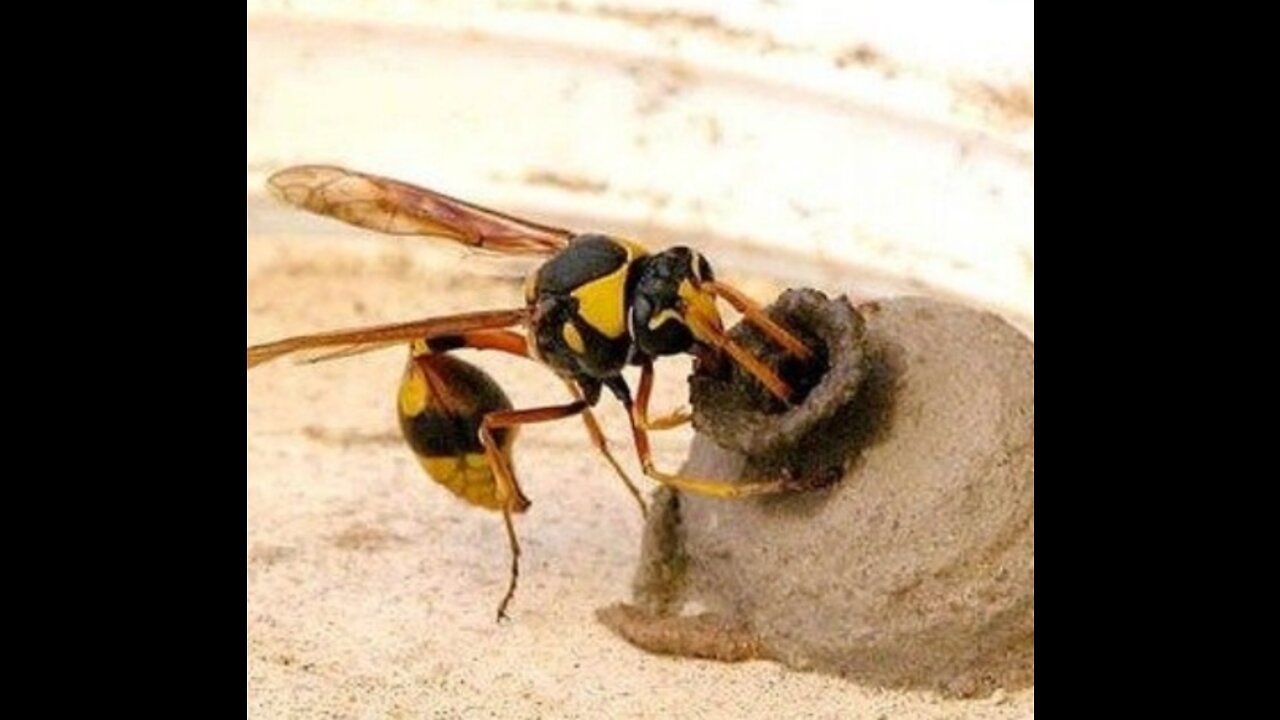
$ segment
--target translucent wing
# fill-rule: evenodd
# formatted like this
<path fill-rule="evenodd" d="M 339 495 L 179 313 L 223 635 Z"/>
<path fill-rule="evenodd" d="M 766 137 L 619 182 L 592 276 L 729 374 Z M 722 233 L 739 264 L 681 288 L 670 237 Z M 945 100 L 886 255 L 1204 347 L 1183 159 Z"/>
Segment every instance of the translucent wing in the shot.
<path fill-rule="evenodd" d="M 523 323 L 527 317 L 527 310 L 521 309 L 474 312 L 402 323 L 334 331 L 295 337 L 249 347 L 247 351 L 247 367 L 251 369 L 260 364 L 288 354 L 332 348 L 331 352 L 312 358 L 312 360 L 332 359 L 409 343 L 413 341 L 484 329 L 500 329 Z"/>
<path fill-rule="evenodd" d="M 564 248 L 575 234 L 570 231 L 530 222 L 403 182 L 334 166 L 307 165 L 287 168 L 272 175 L 267 181 L 273 191 L 285 201 L 315 213 L 336 218 L 350 224 L 388 234 L 429 236 L 449 239 L 471 247 L 507 254 L 551 255 Z"/>

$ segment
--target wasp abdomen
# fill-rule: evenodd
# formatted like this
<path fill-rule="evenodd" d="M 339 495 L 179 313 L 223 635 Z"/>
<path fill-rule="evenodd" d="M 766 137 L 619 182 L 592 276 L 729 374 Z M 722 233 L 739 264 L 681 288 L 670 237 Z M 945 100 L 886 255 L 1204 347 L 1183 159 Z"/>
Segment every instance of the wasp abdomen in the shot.
<path fill-rule="evenodd" d="M 399 391 L 398 414 L 403 435 L 422 467 L 430 477 L 469 503 L 496 510 L 501 509 L 494 476 L 478 434 L 486 414 L 513 408 L 510 400 L 493 379 L 478 367 L 448 355 L 426 352 L 425 347 L 417 346 L 406 368 Z M 493 438 L 510 467 L 510 448 L 515 435 L 509 428 L 492 429 Z"/>

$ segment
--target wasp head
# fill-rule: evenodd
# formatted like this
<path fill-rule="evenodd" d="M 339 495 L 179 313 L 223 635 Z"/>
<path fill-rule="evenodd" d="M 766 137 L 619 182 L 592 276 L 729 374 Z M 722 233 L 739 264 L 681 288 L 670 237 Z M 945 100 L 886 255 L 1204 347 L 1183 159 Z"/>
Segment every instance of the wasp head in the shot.
<path fill-rule="evenodd" d="M 702 285 L 714 280 L 711 267 L 699 253 L 687 247 L 674 247 L 641 260 L 632 290 L 629 322 L 632 338 L 638 349 L 651 357 L 689 352 L 696 341 L 709 345 L 723 330 L 714 295 Z"/>

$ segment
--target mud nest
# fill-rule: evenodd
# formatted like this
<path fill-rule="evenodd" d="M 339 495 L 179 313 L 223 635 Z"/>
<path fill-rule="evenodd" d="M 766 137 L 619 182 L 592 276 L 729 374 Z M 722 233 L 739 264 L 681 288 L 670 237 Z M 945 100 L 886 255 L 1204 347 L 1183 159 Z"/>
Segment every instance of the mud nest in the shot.
<path fill-rule="evenodd" d="M 697 434 L 683 475 L 752 482 L 785 476 L 818 479 L 816 491 L 746 500 L 718 500 L 660 490 L 655 496 L 635 584 L 635 605 L 602 609 L 600 619 L 629 640 L 654 652 L 731 660 L 769 657 L 794 668 L 827 672 L 874 684 L 934 688 L 946 694 L 969 696 L 1030 685 L 1034 678 L 1034 363 L 1032 342 L 996 316 L 928 299 L 902 298 L 854 308 L 843 298 L 832 300 L 812 290 L 786 292 L 768 311 L 816 351 L 817 361 L 806 366 L 784 357 L 748 327 L 736 327 L 732 333 L 799 389 L 800 405 L 787 409 L 733 366 L 690 378 Z"/>

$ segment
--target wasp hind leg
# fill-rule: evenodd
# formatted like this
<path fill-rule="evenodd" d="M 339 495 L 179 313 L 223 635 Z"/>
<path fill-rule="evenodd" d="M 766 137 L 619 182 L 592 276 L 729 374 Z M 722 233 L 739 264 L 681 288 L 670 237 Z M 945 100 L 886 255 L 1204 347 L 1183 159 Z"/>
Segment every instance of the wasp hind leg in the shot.
<path fill-rule="evenodd" d="M 522 425 L 553 421 L 580 414 L 588 408 L 586 402 L 581 400 L 565 405 L 519 410 L 495 411 L 485 416 L 480 427 L 480 439 L 495 477 L 497 499 L 500 504 L 511 550 L 511 564 L 509 585 L 497 611 L 497 621 L 506 618 L 506 610 L 517 586 L 521 551 L 512 516 L 527 509 L 529 502 L 521 491 L 492 431 L 501 428 L 514 428 Z"/>
<path fill-rule="evenodd" d="M 522 334 L 507 330 L 479 330 L 434 338 L 428 342 L 428 347 L 436 351 L 445 351 L 460 348 L 495 350 L 531 359 L 526 338 Z M 591 411 L 581 389 L 571 381 L 565 381 L 567 387 L 576 400 L 585 402 L 581 413 L 584 424 L 593 444 L 609 463 L 637 503 L 643 516 L 647 518 L 647 508 L 640 490 L 627 474 L 608 448 L 607 441 L 597 420 Z"/>

